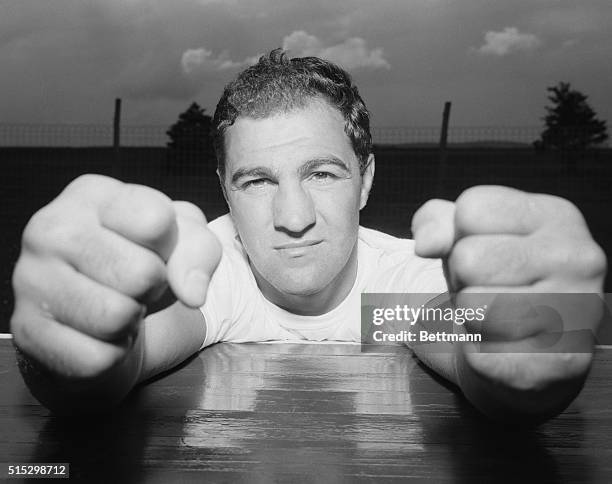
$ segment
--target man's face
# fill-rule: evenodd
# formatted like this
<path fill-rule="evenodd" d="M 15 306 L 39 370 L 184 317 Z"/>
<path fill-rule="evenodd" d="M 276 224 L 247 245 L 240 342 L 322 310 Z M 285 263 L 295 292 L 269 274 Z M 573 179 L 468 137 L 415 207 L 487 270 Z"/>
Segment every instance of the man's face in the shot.
<path fill-rule="evenodd" d="M 356 260 L 356 244 L 359 221 L 359 211 L 366 203 L 373 176 L 373 162 L 362 178 L 358 160 L 344 131 L 344 120 L 338 111 L 325 102 L 314 100 L 307 107 L 287 113 L 280 113 L 264 119 L 240 118 L 225 132 L 226 154 L 226 175 L 222 183 L 235 225 L 249 257 L 253 271 L 265 295 L 267 289 L 280 295 L 307 296 L 315 294 L 339 283 L 350 260 Z"/>

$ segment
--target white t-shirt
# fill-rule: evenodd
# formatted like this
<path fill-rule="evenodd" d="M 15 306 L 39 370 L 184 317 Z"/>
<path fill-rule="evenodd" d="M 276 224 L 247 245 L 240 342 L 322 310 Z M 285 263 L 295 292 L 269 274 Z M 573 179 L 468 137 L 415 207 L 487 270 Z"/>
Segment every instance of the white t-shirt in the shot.
<path fill-rule="evenodd" d="M 361 293 L 445 293 L 447 289 L 440 260 L 424 259 L 414 255 L 414 240 L 397 238 L 368 228 L 360 227 L 358 235 L 358 264 L 356 280 L 349 294 L 339 305 L 327 313 L 316 316 L 304 316 L 291 313 L 277 306 L 266 299 L 259 289 L 249 265 L 246 253 L 239 239 L 231 217 L 227 213 L 207 225 L 219 239 L 223 248 L 222 258 L 211 280 L 205 305 L 200 308 L 206 320 L 207 329 L 203 347 L 219 342 L 247 342 L 308 340 L 313 341 L 342 341 L 361 342 Z"/>

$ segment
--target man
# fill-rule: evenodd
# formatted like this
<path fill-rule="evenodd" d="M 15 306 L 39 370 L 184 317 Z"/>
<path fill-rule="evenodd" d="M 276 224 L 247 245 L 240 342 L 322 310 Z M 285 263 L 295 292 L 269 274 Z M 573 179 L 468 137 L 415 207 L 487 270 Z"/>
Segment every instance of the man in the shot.
<path fill-rule="evenodd" d="M 601 293 L 606 262 L 577 209 L 566 200 L 499 187 L 478 187 L 467 191 L 454 203 L 438 200 L 428 202 L 413 216 L 414 243 L 359 227 L 359 211 L 365 206 L 373 182 L 375 161 L 372 152 L 368 112 L 349 76 L 331 63 L 315 58 L 289 59 L 277 49 L 227 86 L 215 112 L 214 124 L 219 178 L 231 213 L 207 225 L 201 210 L 186 202 L 174 202 L 152 189 L 98 176 L 82 176 L 70 184 L 59 197 L 34 215 L 24 231 L 22 252 L 14 272 L 15 310 L 11 323 L 15 343 L 20 350 L 22 374 L 36 398 L 56 412 L 97 411 L 118 403 L 137 383 L 174 366 L 203 347 L 218 341 L 251 341 L 301 339 L 359 341 L 359 296 L 361 292 L 441 293 L 447 291 L 532 291 Z M 468 345 L 458 345 L 449 353 L 419 354 L 431 368 L 458 385 L 469 400 L 489 416 L 543 418 L 561 411 L 581 389 L 592 358 L 592 352 L 535 354 L 523 350 L 543 329 L 538 319 L 517 317 L 515 321 L 494 325 L 496 342 L 503 342 L 504 352 L 474 353 Z M 179 301 L 160 311 L 144 316 L 168 286 Z M 581 326 L 594 329 L 599 316 L 587 314 Z"/>

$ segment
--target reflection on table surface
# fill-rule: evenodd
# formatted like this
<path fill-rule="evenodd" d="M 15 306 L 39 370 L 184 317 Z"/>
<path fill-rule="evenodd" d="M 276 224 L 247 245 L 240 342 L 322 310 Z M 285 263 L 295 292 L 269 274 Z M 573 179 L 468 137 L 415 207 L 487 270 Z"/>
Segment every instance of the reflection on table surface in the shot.
<path fill-rule="evenodd" d="M 331 344 L 217 344 L 186 362 L 181 368 L 137 389 L 122 406 L 107 416 L 75 419 L 54 417 L 29 394 L 18 373 L 11 341 L 0 341 L 1 462 L 70 462 L 72 479 L 80 478 L 89 482 L 170 482 L 190 480 L 269 482 L 274 481 L 327 482 L 411 478 L 436 481 L 525 481 L 610 482 L 612 478 L 612 381 L 612 350 L 598 350 L 593 370 L 582 394 L 562 415 L 534 429 L 502 428 L 486 421 L 472 409 L 452 387 L 429 372 L 403 347 L 384 348 L 363 354 L 359 345 Z"/>

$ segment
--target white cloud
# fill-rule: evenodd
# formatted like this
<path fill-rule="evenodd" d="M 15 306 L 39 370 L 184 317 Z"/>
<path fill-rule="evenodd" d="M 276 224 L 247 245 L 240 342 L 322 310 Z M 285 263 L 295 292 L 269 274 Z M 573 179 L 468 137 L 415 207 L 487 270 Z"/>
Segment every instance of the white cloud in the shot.
<path fill-rule="evenodd" d="M 181 65 L 182 69 L 185 74 L 191 74 L 199 70 L 210 70 L 223 71 L 231 69 L 244 68 L 257 62 L 259 55 L 248 57 L 241 61 L 236 61 L 232 60 L 227 52 L 223 52 L 217 56 L 213 56 L 212 51 L 202 47 L 201 48 L 191 49 L 184 51 L 181 57 Z"/>
<path fill-rule="evenodd" d="M 391 68 L 388 62 L 384 57 L 382 48 L 368 49 L 365 39 L 357 37 L 350 38 L 341 43 L 329 46 L 325 46 L 317 37 L 304 31 L 295 31 L 283 38 L 282 46 L 292 57 L 317 56 L 337 63 L 346 69 L 369 68 Z M 221 71 L 244 68 L 257 62 L 261 54 L 250 56 L 240 61 L 233 60 L 227 51 L 215 56 L 212 51 L 204 47 L 185 50 L 181 57 L 181 66 L 184 73 L 188 75 L 194 75 L 199 72 Z"/>
<path fill-rule="evenodd" d="M 518 51 L 532 50 L 538 47 L 541 43 L 537 36 L 533 34 L 520 32 L 516 27 L 507 27 L 503 30 L 498 32 L 494 31 L 486 31 L 484 38 L 484 44 L 477 49 L 480 54 L 491 55 L 503 56 Z"/>
<path fill-rule="evenodd" d="M 382 48 L 368 49 L 365 40 L 359 37 L 353 37 L 348 39 L 341 43 L 325 47 L 323 42 L 315 36 L 303 31 L 295 31 L 289 35 L 284 37 L 282 46 L 286 50 L 290 51 L 290 55 L 299 57 L 306 56 L 315 56 L 323 58 L 339 64 L 346 69 L 369 68 L 391 68 L 389 63 L 385 58 Z"/>

